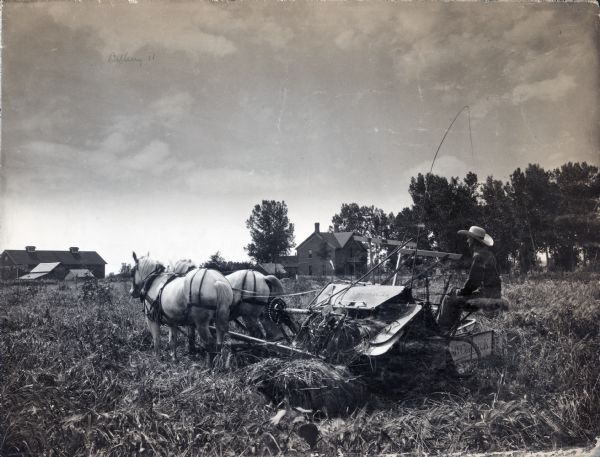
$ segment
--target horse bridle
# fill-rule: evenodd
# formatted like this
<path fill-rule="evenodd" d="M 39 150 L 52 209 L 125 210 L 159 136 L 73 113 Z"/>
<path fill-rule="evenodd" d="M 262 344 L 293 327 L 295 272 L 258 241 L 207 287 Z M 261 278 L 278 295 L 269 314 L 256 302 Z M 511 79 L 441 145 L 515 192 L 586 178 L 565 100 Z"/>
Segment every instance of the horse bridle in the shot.
<path fill-rule="evenodd" d="M 133 290 L 139 294 L 140 301 L 143 303 L 146 298 L 147 292 L 152 283 L 164 270 L 164 266 L 158 263 L 155 268 L 144 278 L 141 281 L 141 286 L 138 286 L 135 281 L 135 277 L 136 271 L 139 271 L 137 263 L 131 270 Z"/>

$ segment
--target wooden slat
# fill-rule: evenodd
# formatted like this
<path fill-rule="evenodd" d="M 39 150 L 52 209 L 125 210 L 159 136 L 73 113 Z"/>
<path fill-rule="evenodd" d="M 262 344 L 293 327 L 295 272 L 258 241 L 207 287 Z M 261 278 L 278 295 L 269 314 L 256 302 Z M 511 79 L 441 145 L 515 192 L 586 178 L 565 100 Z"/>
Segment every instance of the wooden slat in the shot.
<path fill-rule="evenodd" d="M 373 238 L 366 237 L 355 235 L 352 237 L 357 241 L 376 244 L 381 244 L 394 245 L 399 246 L 404 244 L 406 242 L 396 240 L 386 239 L 373 237 Z M 405 245 L 408 247 L 414 247 L 415 246 L 413 242 L 409 242 Z"/>
<path fill-rule="evenodd" d="M 418 249 L 420 250 L 416 250 L 416 254 L 417 256 L 441 258 L 445 257 L 449 259 L 456 260 L 460 259 L 463 256 L 460 254 L 443 252 L 435 251 L 422 250 Z M 399 252 L 403 254 L 413 255 L 415 254 L 415 249 L 402 248 Z"/>
<path fill-rule="evenodd" d="M 355 241 L 377 244 L 383 244 L 399 246 L 404 245 L 404 242 L 396 240 L 391 240 L 379 238 L 372 238 L 355 235 L 353 237 Z M 417 250 L 417 256 L 432 257 L 438 257 L 436 258 L 447 257 L 448 259 L 457 260 L 463 256 L 461 254 L 441 252 L 437 251 Z M 405 248 L 398 250 L 402 254 L 407 254 L 414 255 L 415 251 L 415 246 L 414 242 L 408 242 Z"/>

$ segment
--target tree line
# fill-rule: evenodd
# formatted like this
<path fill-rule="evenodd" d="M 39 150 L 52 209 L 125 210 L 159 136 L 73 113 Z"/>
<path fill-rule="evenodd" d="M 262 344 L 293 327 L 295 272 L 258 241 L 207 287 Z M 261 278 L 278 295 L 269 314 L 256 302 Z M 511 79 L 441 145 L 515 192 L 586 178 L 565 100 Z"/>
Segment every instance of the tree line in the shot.
<path fill-rule="evenodd" d="M 598 168 L 589 164 L 569 162 L 554 170 L 545 170 L 537 164 L 530 164 L 524 170 L 517 168 L 505 182 L 489 176 L 481 183 L 476 174 L 469 172 L 461 180 L 457 177 L 449 178 L 433 174 L 419 174 L 411 179 L 408 189 L 413 204 L 394 214 L 372 206 L 360 206 L 355 203 L 343 204 L 339 213 L 333 216 L 330 230 L 355 231 L 365 235 L 387 238 L 418 240 L 419 247 L 454 252 L 465 252 L 466 245 L 456 232 L 475 224 L 484 227 L 495 239 L 494 249 L 500 267 L 505 271 L 516 267 L 520 273 L 527 273 L 539 263 L 540 256 L 547 259 L 551 268 L 572 271 L 576 266 L 596 264 L 600 250 L 600 220 L 599 215 L 600 189 L 600 176 Z"/>

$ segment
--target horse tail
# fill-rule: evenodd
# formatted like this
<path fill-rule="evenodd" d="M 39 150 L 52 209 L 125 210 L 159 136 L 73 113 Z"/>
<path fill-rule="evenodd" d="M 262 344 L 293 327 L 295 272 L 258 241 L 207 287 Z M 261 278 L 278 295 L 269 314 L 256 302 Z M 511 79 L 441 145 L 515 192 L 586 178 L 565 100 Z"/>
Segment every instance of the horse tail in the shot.
<path fill-rule="evenodd" d="M 225 280 L 218 279 L 215 283 L 216 294 L 217 296 L 215 321 L 217 326 L 225 329 L 228 328 L 230 309 L 233 302 L 233 291 L 228 279 L 222 278 Z"/>
<path fill-rule="evenodd" d="M 266 275 L 268 276 L 264 276 L 264 278 L 268 285 L 270 290 L 270 295 L 271 297 L 284 294 L 284 290 L 283 285 L 279 279 L 276 276 L 272 275 Z"/>

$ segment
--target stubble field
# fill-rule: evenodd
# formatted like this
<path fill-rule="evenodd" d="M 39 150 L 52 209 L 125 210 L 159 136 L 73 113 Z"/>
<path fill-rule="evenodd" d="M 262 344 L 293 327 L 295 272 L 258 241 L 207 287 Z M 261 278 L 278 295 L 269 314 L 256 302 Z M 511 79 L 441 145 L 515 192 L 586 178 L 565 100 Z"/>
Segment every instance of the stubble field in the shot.
<path fill-rule="evenodd" d="M 107 283 L 84 299 L 81 290 L 49 285 L 35 287 L 4 284 L 0 290 L 0 456 L 41 455 L 51 456 L 208 455 L 374 455 L 397 453 L 437 455 L 465 452 L 490 452 L 518 449 L 536 450 L 593 444 L 600 433 L 600 281 L 593 274 L 516 282 L 505 286 L 504 293 L 513 307 L 492 321 L 481 320 L 498 330 L 506 341 L 505 351 L 467 380 L 430 379 L 397 398 L 367 391 L 365 400 L 357 410 L 335 415 L 294 409 L 285 396 L 278 405 L 265 396 L 252 377 L 258 366 L 213 369 L 201 358 L 189 357 L 180 338 L 180 361 L 172 362 L 164 351 L 160 361 L 154 357 L 139 302 L 127 296 L 128 283 Z M 311 284 L 286 282 L 287 292 L 307 290 Z"/>

